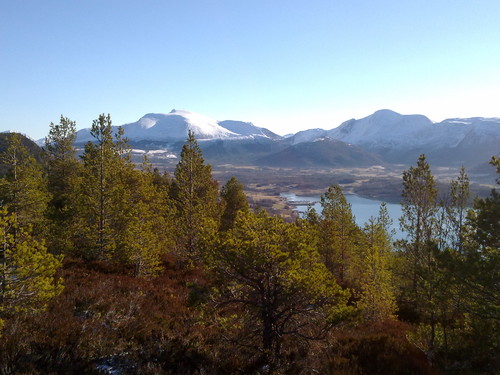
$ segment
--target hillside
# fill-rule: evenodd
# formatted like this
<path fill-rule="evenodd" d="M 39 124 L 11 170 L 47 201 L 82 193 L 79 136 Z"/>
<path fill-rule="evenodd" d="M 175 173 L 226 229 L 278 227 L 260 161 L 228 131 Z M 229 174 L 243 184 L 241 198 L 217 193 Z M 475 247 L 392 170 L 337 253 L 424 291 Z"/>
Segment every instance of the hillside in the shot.
<path fill-rule="evenodd" d="M 363 167 L 383 164 L 382 159 L 376 155 L 369 153 L 358 147 L 336 140 L 328 138 L 322 138 L 312 142 L 306 142 L 293 145 L 283 150 L 258 159 L 257 158 L 256 165 L 278 167 L 299 167 L 303 168 L 314 167 Z"/>
<path fill-rule="evenodd" d="M 23 135 L 18 133 L 11 133 L 5 132 L 0 134 L 0 154 L 2 154 L 7 148 L 10 140 L 14 134 L 18 134 L 21 138 L 21 142 L 29 151 L 36 159 L 40 161 L 42 157 L 42 149 L 34 141 Z M 0 176 L 3 176 L 7 171 L 7 167 L 1 163 L 0 159 Z"/>

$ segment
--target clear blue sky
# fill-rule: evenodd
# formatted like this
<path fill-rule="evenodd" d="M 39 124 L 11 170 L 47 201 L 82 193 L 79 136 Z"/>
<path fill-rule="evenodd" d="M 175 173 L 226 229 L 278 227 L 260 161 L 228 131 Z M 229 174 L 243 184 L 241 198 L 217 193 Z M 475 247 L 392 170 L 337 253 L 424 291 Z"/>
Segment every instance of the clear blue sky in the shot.
<path fill-rule="evenodd" d="M 101 112 L 110 113 L 115 125 L 133 122 L 149 112 L 167 113 L 174 108 L 197 112 L 218 120 L 228 119 L 249 121 L 282 134 L 315 127 L 334 128 L 347 119 L 364 117 L 378 109 L 387 108 L 406 114 L 421 113 L 436 121 L 449 117 L 500 117 L 500 0 L 422 0 L 418 1 L 358 0 L 299 1 L 263 0 L 57 0 L 0 0 L 0 129 L 21 131 L 36 139 L 45 137 L 50 121 L 57 122 L 62 113 L 76 121 L 78 128 L 88 127 Z"/>

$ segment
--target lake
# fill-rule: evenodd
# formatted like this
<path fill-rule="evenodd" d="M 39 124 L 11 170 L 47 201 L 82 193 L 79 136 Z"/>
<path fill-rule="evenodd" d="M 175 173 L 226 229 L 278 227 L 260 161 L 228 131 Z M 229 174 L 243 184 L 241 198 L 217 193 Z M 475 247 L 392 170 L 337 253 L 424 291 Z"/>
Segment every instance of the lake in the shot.
<path fill-rule="evenodd" d="M 350 194 L 345 194 L 346 199 L 352 205 L 352 212 L 355 217 L 356 223 L 362 228 L 369 219 L 371 217 L 377 217 L 379 212 L 379 208 L 382 201 L 364 198 Z M 320 196 L 309 196 L 297 195 L 293 193 L 282 193 L 281 196 L 294 205 L 297 211 L 301 214 L 305 212 L 311 203 L 318 213 L 321 213 Z M 402 215 L 401 205 L 399 204 L 387 203 L 387 209 L 389 214 L 393 221 L 392 227 L 396 232 L 394 239 L 400 239 L 404 237 L 399 227 L 399 219 Z"/>

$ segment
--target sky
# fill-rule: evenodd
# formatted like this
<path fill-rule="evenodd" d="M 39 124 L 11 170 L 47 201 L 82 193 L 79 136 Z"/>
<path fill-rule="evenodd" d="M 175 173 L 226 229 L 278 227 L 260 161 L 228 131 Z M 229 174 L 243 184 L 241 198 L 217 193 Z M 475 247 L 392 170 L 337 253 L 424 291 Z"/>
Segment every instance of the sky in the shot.
<path fill-rule="evenodd" d="M 76 121 L 78 129 L 89 127 L 101 113 L 110 113 L 115 126 L 134 122 L 147 113 L 167 113 L 174 109 L 188 110 L 219 120 L 238 120 L 252 122 L 282 135 L 312 128 L 331 129 L 352 118 L 362 118 L 380 109 L 390 109 L 403 114 L 423 114 L 435 122 L 452 117 L 500 117 L 500 0 L 422 0 L 418 1 L 384 0 L 136 0 L 0 0 L 0 131 L 19 131 L 37 140 L 46 136 L 51 122 L 58 122 L 61 115 Z"/>

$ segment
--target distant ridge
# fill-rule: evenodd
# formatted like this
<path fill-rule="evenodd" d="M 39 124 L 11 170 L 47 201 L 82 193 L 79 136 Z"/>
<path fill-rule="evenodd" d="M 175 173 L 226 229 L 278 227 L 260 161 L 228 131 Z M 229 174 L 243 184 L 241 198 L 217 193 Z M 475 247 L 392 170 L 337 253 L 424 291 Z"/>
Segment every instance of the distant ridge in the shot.
<path fill-rule="evenodd" d="M 145 141 L 166 142 L 182 141 L 186 139 L 189 131 L 193 131 L 197 140 L 229 139 L 240 139 L 260 137 L 273 138 L 281 138 L 267 129 L 259 128 L 248 122 L 236 121 L 224 121 L 220 122 L 199 114 L 187 111 L 174 109 L 169 114 L 151 113 L 145 115 L 135 122 L 122 125 L 126 137 L 133 142 Z M 84 143 L 92 139 L 90 133 L 90 129 L 84 129 L 77 132 L 77 143 Z"/>
<path fill-rule="evenodd" d="M 491 156 L 500 154 L 500 119 L 476 117 L 472 118 L 453 118 L 437 123 L 422 115 L 403 115 L 387 109 L 377 111 L 371 115 L 360 119 L 351 119 L 332 129 L 309 129 L 284 137 L 278 135 L 267 129 L 256 126 L 250 122 L 231 120 L 218 121 L 196 113 L 175 109 L 168 113 L 148 113 L 135 122 L 126 124 L 122 126 L 128 139 L 133 147 L 150 150 L 163 148 L 177 154 L 189 131 L 193 131 L 206 153 L 207 160 L 215 162 L 231 162 L 254 165 L 307 166 L 348 166 L 386 163 L 393 164 L 413 164 L 420 153 L 425 153 L 431 165 L 444 166 L 461 166 L 473 167 L 488 161 Z M 84 129 L 77 132 L 77 144 L 82 144 L 92 140 L 89 129 Z"/>
<path fill-rule="evenodd" d="M 500 119 L 479 117 L 463 119 L 448 119 L 438 123 L 434 123 L 426 117 L 421 115 L 402 115 L 390 110 L 380 110 L 369 116 L 358 120 L 350 120 L 327 132 L 330 137 L 359 146 L 368 151 L 379 154 L 387 161 L 393 163 L 411 163 L 422 153 L 426 154 L 431 164 L 442 165 L 462 165 L 471 166 L 488 160 L 493 155 L 498 155 L 500 151 Z"/>
<path fill-rule="evenodd" d="M 299 166 L 306 167 L 364 167 L 384 164 L 381 158 L 362 149 L 356 146 L 350 145 L 344 142 L 326 137 L 310 142 L 304 142 L 290 146 L 283 150 L 273 154 L 264 157 L 257 160 L 257 165 L 277 167 L 295 167 Z"/>

